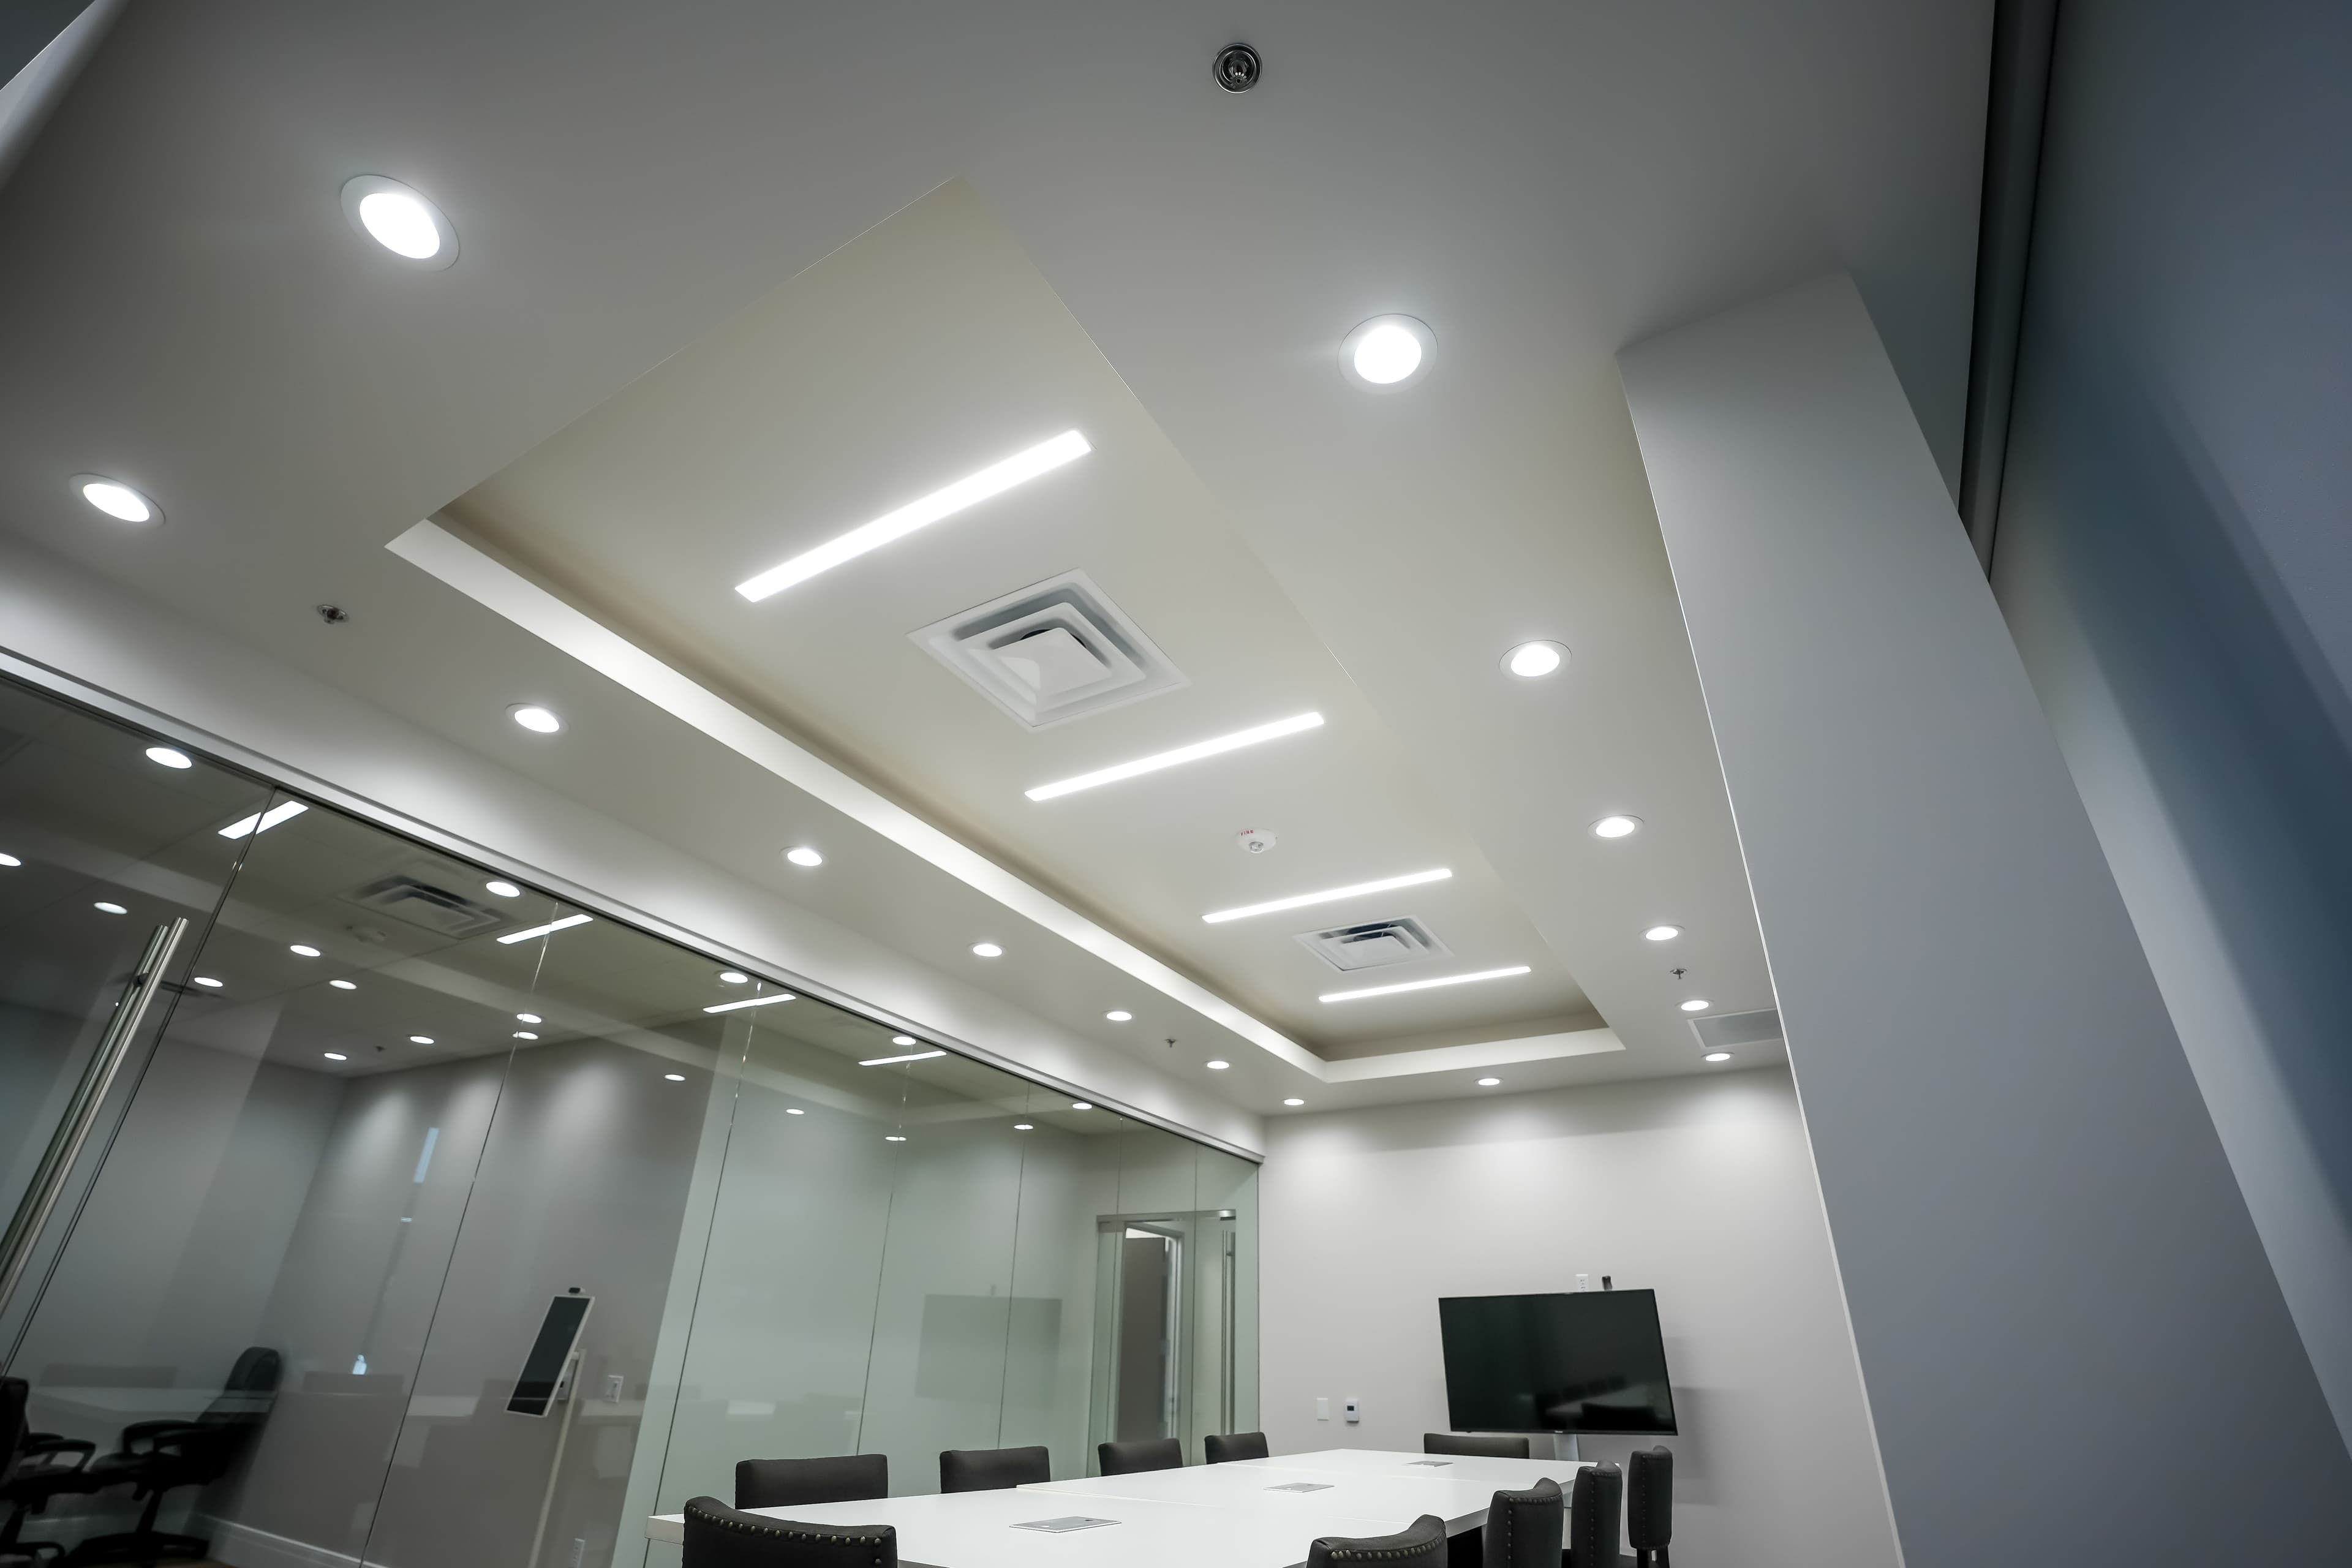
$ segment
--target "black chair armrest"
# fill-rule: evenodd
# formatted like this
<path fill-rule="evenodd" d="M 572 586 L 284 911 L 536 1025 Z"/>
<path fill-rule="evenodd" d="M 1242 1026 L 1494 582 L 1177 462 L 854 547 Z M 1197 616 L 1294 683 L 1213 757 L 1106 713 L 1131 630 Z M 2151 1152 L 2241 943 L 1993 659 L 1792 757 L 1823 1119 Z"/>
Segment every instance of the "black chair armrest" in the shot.
<path fill-rule="evenodd" d="M 199 1424 L 176 1420 L 157 1420 L 131 1424 L 123 1429 L 121 1437 L 121 1451 L 125 1454 L 134 1455 L 150 1452 L 204 1435 L 208 1430 Z"/>
<path fill-rule="evenodd" d="M 97 1451 L 97 1445 L 89 1440 L 66 1437 L 56 1434 L 36 1433 L 27 1436 L 22 1450 L 23 1457 L 27 1459 L 59 1454 L 72 1454 L 77 1456 L 72 1468 L 79 1468 L 88 1463 Z"/>

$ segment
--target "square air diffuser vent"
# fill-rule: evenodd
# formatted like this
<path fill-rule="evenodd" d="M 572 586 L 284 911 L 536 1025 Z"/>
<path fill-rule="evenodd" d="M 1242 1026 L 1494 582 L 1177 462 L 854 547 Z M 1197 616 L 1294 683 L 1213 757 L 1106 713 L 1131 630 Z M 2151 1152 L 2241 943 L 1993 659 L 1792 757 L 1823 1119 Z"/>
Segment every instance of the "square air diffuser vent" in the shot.
<path fill-rule="evenodd" d="M 1297 934 L 1296 940 L 1339 971 L 1354 971 L 1391 965 L 1426 957 L 1448 955 L 1449 950 L 1414 919 L 1400 919 Z"/>
<path fill-rule="evenodd" d="M 1752 1011 L 1691 1019 L 1691 1029 L 1704 1050 L 1725 1050 L 1745 1046 L 1777 1042 L 1782 1039 L 1781 1023 L 1776 1008 L 1766 1008 Z"/>
<path fill-rule="evenodd" d="M 1083 571 L 1074 571 L 914 632 L 909 637 L 1023 725 L 1034 731 L 1189 684 L 1131 619 L 1109 600 Z"/>
<path fill-rule="evenodd" d="M 465 938 L 509 922 L 506 911 L 478 902 L 457 892 L 412 875 L 394 873 L 342 895 L 352 903 L 453 938 Z"/>

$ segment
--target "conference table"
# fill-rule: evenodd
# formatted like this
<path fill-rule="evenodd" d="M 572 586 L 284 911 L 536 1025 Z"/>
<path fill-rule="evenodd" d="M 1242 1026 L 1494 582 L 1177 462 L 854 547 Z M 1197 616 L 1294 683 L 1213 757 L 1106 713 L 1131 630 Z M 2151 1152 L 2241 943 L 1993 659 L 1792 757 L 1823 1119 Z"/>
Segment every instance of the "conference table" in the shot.
<path fill-rule="evenodd" d="M 1525 1489 L 1546 1477 L 1568 1488 L 1580 1466 L 1576 1460 L 1524 1460 L 1337 1449 L 1224 1464 L 1032 1484 L 1014 1489 L 919 1496 L 751 1510 L 766 1517 L 822 1524 L 888 1524 L 897 1528 L 900 1562 L 912 1568 L 1192 1568 L 1213 1561 L 1223 1568 L 1297 1568 L 1318 1536 L 1381 1536 L 1402 1530 L 1423 1513 L 1443 1519 L 1450 1534 L 1479 1527 L 1496 1489 Z M 647 1520 L 646 1535 L 657 1542 L 683 1540 L 683 1514 L 664 1514 Z"/>

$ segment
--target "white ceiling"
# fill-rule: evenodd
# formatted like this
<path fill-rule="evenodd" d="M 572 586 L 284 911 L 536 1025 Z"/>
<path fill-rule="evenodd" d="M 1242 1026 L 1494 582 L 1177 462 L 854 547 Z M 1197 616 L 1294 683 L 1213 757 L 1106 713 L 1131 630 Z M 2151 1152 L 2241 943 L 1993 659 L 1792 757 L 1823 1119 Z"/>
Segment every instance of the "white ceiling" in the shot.
<path fill-rule="evenodd" d="M 714 630 L 678 595 L 697 574 L 726 571 L 778 517 L 670 519 L 657 545 L 677 574 L 635 581 L 619 512 L 583 503 L 470 513 L 526 557 L 580 526 L 582 600 L 757 699 L 773 718 L 1193 976 L 1329 1054 L 1451 1042 L 1596 1008 L 1627 1049 L 1550 1063 L 1512 1084 L 1697 1069 L 1681 997 L 1738 1010 L 1771 1001 L 1728 813 L 1614 369 L 1615 350 L 1653 329 L 1834 265 L 1854 271 L 1947 473 L 1957 466 L 1990 4 L 1707 3 L 1393 9 L 1293 3 L 1248 22 L 1266 79 L 1240 98 L 1207 79 L 1232 16 L 1194 6 L 795 7 L 697 3 L 590 16 L 562 4 L 133 6 L 0 199 L 0 522 L 689 848 L 944 963 L 986 910 L 877 847 L 868 879 L 794 879 L 771 860 L 794 810 L 768 778 L 383 552 L 384 542 L 497 475 L 504 486 L 564 448 L 541 445 L 827 256 L 950 180 L 1007 236 L 1069 328 L 1037 354 L 1133 444 L 1055 496 L 1156 506 L 1132 523 L 1133 584 L 1099 549 L 1071 559 L 1077 513 L 971 539 L 1006 551 L 957 587 L 953 550 L 844 612 L 888 617 L 877 646 L 945 613 L 1083 564 L 1170 649 L 1194 686 L 1036 736 L 939 698 L 934 739 L 759 670 L 804 624 L 774 616 Z M 1183 922 L 1265 875 L 1279 892 L 1412 868 L 1434 854 L 1457 869 L 1461 910 L 1428 917 L 1461 952 L 1534 944 L 1528 1008 L 1462 993 L 1372 1026 L 1326 1025 L 1265 943 L 1204 936 Z M 1323 705 L 1335 733 L 1267 748 L 1260 772 L 1285 847 L 1261 864 L 1225 847 L 1232 798 L 1174 795 L 1171 828 L 1206 846 L 1172 862 L 1142 857 L 1109 792 L 1065 815 L 1066 846 L 1038 839 L 1018 785 L 1224 727 L 1212 700 L 1261 657 L 1311 701 L 1234 715 L 1234 725 Z M 871 423 L 813 424 L 790 516 L 810 530 L 952 478 L 963 459 L 884 440 Z M 335 192 L 359 172 L 406 179 L 452 215 L 465 250 L 446 273 L 384 266 L 345 225 Z M 1408 392 L 1367 396 L 1339 372 L 1338 342 L 1359 320 L 1398 310 L 1429 321 L 1438 341 L 1431 374 Z M 1038 954 L 984 981 L 1100 1034 L 1103 995 L 1131 990 L 1085 953 Z M 95 526 L 63 485 L 76 470 L 115 473 L 162 499 L 171 524 L 141 535 Z M 1327 839 L 1317 812 L 1333 758 L 1369 767 L 1381 793 Z M 993 409 L 931 399 L 924 429 L 988 459 Z M 1504 648 L 1539 635 L 1574 649 L 1564 676 L 1531 686 L 1497 674 Z M 531 695 L 574 721 L 562 751 L 519 743 L 504 708 Z M 1217 645 L 1207 580 L 1246 584 L 1250 637 Z M 879 394 L 839 372 L 770 384 L 841 399 L 844 417 Z M 1584 829 L 1609 810 L 1644 819 L 1634 839 L 1603 845 Z M 1358 1090 L 1387 1098 L 1466 1089 L 1453 1074 Z M 1393 868 L 1354 859 L 1383 833 L 1414 837 Z M 1267 1071 L 1230 1088 L 1266 1110 L 1284 1078 Z M 1202 1026 L 1139 1005 L 1136 1032 Z M 1688 929 L 1668 951 L 1640 940 L 1661 919 Z M 325 598 L 355 615 L 330 632 L 310 612 Z M 894 699 L 919 683 L 913 667 L 877 678 Z M 576 461 L 601 489 L 631 470 Z M 861 582 L 915 568 L 885 552 Z M 969 775 L 931 765 L 969 742 Z"/>

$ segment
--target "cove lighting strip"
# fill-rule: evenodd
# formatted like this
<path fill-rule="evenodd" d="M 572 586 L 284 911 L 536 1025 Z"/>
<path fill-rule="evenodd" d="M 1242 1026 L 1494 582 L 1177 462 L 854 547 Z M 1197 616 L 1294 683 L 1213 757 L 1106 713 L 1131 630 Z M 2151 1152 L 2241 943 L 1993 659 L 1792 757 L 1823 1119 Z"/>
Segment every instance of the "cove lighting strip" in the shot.
<path fill-rule="evenodd" d="M 219 836 L 226 838 L 236 839 L 268 830 L 308 810 L 307 804 L 299 801 L 287 801 L 265 812 L 248 816 L 218 830 Z"/>
<path fill-rule="evenodd" d="M 737 585 L 736 593 L 755 603 L 1063 466 L 1091 451 L 1091 445 L 1079 431 L 1070 430 L 1013 456 L 771 568 Z"/>
<path fill-rule="evenodd" d="M 944 1057 L 949 1053 L 942 1049 L 933 1049 L 902 1055 L 862 1060 L 857 1064 L 862 1067 L 876 1067 Z"/>
<path fill-rule="evenodd" d="M 1175 766 L 1320 727 L 1325 721 L 1319 712 L 1309 712 L 1115 765 L 1082 775 L 1031 788 L 1024 792 L 1030 800 L 1040 802 Z"/>
<path fill-rule="evenodd" d="M 1454 875 L 1449 868 L 1435 868 L 1204 914 L 1202 918 L 1205 923 L 1220 923 L 1413 886 L 1448 879 Z"/>
<path fill-rule="evenodd" d="M 1328 1004 L 1349 1001 L 1521 975 L 1531 973 L 1531 965 L 1519 965 L 1504 968 L 1322 994 L 1318 1001 Z"/>
<path fill-rule="evenodd" d="M 708 1014 L 722 1014 L 743 1009 L 760 1007 L 791 1002 L 796 998 L 791 994 L 776 994 L 748 998 L 706 1006 L 701 1010 Z"/>
<path fill-rule="evenodd" d="M 583 913 L 576 913 L 550 922 L 499 937 L 497 941 L 502 944 L 513 944 L 590 922 L 593 917 Z"/>

